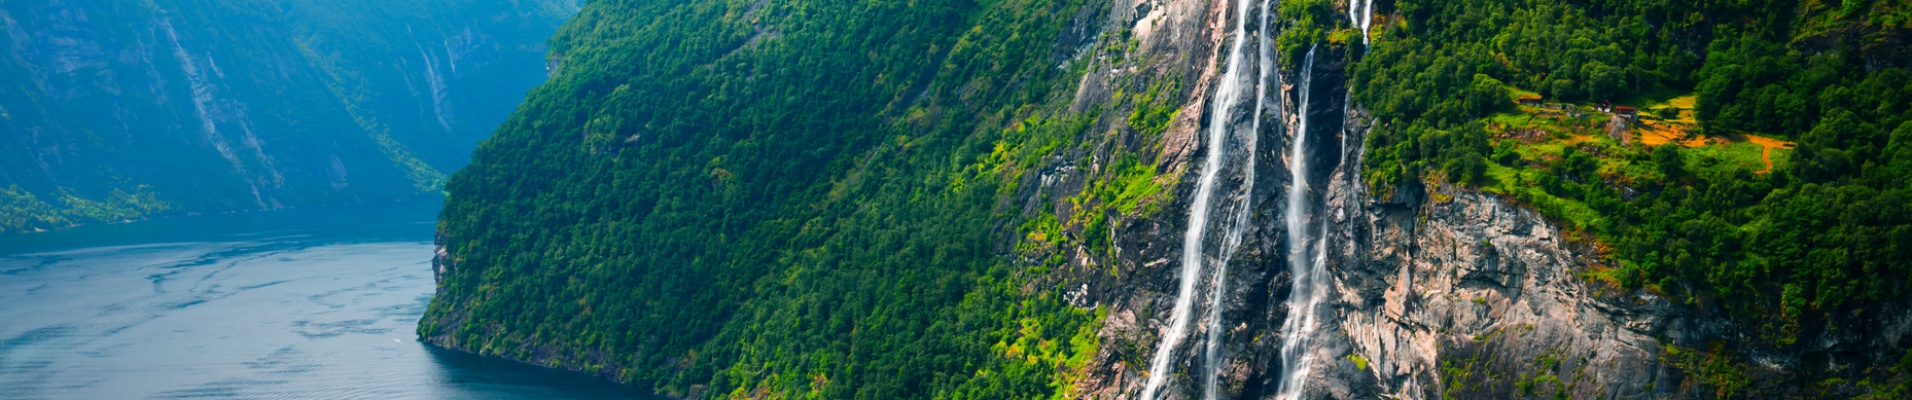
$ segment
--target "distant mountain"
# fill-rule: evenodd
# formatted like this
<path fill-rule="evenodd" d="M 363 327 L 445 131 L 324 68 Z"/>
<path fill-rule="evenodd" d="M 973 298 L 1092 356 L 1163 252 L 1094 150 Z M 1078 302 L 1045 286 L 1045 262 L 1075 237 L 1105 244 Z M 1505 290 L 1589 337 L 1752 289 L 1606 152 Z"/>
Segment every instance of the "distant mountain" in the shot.
<path fill-rule="evenodd" d="M 134 219 L 172 213 L 209 213 L 402 199 L 439 192 L 445 172 L 463 166 L 473 147 L 522 101 L 524 92 L 545 79 L 545 39 L 579 6 L 576 1 L 363 0 L 211 1 L 170 0 L 114 1 L 36 0 L 0 2 L 0 173 L 0 233 L 54 228 L 82 223 Z"/>

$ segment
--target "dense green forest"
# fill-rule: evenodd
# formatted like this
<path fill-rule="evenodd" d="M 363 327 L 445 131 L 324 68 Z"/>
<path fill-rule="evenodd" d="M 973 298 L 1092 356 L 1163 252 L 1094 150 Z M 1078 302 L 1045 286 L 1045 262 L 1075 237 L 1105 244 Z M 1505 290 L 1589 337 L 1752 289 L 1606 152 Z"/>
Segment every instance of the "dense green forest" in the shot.
<path fill-rule="evenodd" d="M 0 234 L 173 214 L 212 213 L 434 197 L 440 192 L 445 173 L 464 165 L 471 149 L 515 108 L 525 92 L 545 78 L 544 42 L 577 5 L 569 0 L 480 1 L 476 0 L 307 0 L 266 2 L 230 0 L 146 0 L 138 1 L 0 1 L 0 177 Z"/>
<path fill-rule="evenodd" d="M 918 2 L 605 0 L 591 3 L 551 41 L 558 69 L 446 185 L 450 194 L 439 227 L 445 252 L 439 291 L 417 333 L 440 345 L 605 375 L 675 395 L 852 398 L 1061 398 L 1101 344 L 1095 332 L 1108 310 L 1069 307 L 1054 286 L 1064 244 L 1108 252 L 1114 216 L 1157 218 L 1169 194 L 1151 156 L 1118 151 L 1104 159 L 1060 157 L 1102 138 L 1092 122 L 1114 117 L 1151 141 L 1167 129 L 1188 86 L 1170 79 L 1116 95 L 1129 111 L 1124 117 L 1062 111 L 1086 72 L 1061 38 L 1106 4 L 1076 0 Z M 1912 8 L 1896 1 L 1440 0 L 1379 2 L 1370 45 L 1347 23 L 1345 2 L 1282 0 L 1276 49 L 1289 73 L 1311 46 L 1348 54 L 1353 99 L 1377 119 L 1361 166 L 1379 198 L 1420 182 L 1486 191 L 1541 212 L 1599 250 L 1599 261 L 1582 278 L 1665 297 L 1689 310 L 1745 322 L 1762 346 L 1788 348 L 1814 332 L 1839 329 L 1898 306 L 1912 272 L 1912 221 L 1906 191 L 1912 179 L 1912 82 L 1898 44 L 1912 26 Z M 1065 217 L 1022 209 L 1029 172 L 1072 161 L 1102 166 L 1075 197 L 1037 199 L 1088 210 Z M 1664 359 L 1727 397 L 1756 395 L 1718 347 L 1704 360 L 1673 350 Z M 1878 394 L 1905 393 L 1912 360 L 1861 372 Z M 1620 123 L 1594 105 L 1609 102 L 1642 110 L 1638 122 Z M 1126 41 L 1113 29 L 1097 49 L 1119 59 Z M 1807 368 L 1802 381 L 1832 376 Z M 1543 105 L 1516 105 L 1520 97 L 1540 98 Z"/>
<path fill-rule="evenodd" d="M 452 176 L 441 227 L 452 261 L 418 333 L 442 345 L 601 373 L 675 394 L 763 394 L 880 399 L 910 397 L 1003 398 L 1064 391 L 1067 369 L 1082 366 L 1095 347 L 1095 312 L 1068 307 L 1053 295 L 1031 295 L 1024 272 L 1000 255 L 1016 242 L 998 239 L 1019 209 L 998 204 L 1027 170 L 1083 132 L 1081 118 L 1064 117 L 1047 107 L 1071 92 L 1082 68 L 1058 68 L 1057 36 L 1084 5 L 1070 0 L 1015 0 L 995 2 L 623 1 L 593 2 L 552 40 L 563 67 L 475 153 L 473 164 Z"/>
<path fill-rule="evenodd" d="M 1454 182 L 1494 192 L 1535 208 L 1599 241 L 1607 267 L 1588 275 L 1627 288 L 1648 290 L 1702 310 L 1717 310 L 1751 325 L 1762 343 L 1789 349 L 1800 336 L 1823 330 L 1851 329 L 1873 315 L 1902 306 L 1912 275 L 1912 79 L 1898 43 L 1912 25 L 1912 5 L 1894 1 L 1709 1 L 1603 0 L 1576 2 L 1533 0 L 1445 1 L 1396 1 L 1399 18 L 1378 26 L 1374 43 L 1352 69 L 1356 96 L 1385 126 L 1370 137 L 1366 179 L 1382 187 L 1408 179 Z M 1579 109 L 1604 101 L 1638 107 L 1646 117 L 1636 130 L 1697 121 L 1678 142 L 1655 145 L 1605 136 L 1609 117 L 1596 112 L 1567 114 L 1542 107 L 1517 107 L 1509 100 L 1524 93 Z M 1784 141 L 1788 147 L 1767 150 L 1764 169 L 1757 140 Z M 1727 378 L 1714 382 L 1728 395 L 1748 383 Z M 1878 369 L 1887 376 L 1912 371 L 1908 364 Z M 1802 377 L 1826 373 L 1807 367 Z M 1681 96 L 1693 103 L 1682 110 Z"/>

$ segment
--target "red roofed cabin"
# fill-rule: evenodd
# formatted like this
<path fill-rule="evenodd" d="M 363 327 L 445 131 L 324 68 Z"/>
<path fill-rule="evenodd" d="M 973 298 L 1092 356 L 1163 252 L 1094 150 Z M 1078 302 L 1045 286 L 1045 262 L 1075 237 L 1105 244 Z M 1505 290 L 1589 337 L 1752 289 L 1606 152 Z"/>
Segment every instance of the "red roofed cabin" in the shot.
<path fill-rule="evenodd" d="M 1633 121 L 1638 121 L 1638 113 L 1636 108 L 1631 106 L 1617 106 L 1613 108 L 1613 112 L 1618 115 Z"/>
<path fill-rule="evenodd" d="M 1534 94 L 1524 94 L 1519 96 L 1517 103 L 1522 106 L 1532 106 L 1537 107 L 1542 105 L 1542 97 Z"/>

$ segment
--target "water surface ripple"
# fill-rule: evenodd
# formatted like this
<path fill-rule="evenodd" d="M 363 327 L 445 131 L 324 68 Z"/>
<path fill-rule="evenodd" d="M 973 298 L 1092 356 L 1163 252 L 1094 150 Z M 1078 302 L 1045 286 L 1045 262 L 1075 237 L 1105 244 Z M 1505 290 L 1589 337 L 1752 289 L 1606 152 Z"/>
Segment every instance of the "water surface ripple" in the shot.
<path fill-rule="evenodd" d="M 492 399 L 643 398 L 643 393 L 588 377 L 432 348 L 417 341 L 413 332 L 435 288 L 429 265 L 435 201 L 414 204 L 177 218 L 126 224 L 88 226 L 57 232 L 0 237 L 0 399 L 213 399 L 236 398 Z"/>

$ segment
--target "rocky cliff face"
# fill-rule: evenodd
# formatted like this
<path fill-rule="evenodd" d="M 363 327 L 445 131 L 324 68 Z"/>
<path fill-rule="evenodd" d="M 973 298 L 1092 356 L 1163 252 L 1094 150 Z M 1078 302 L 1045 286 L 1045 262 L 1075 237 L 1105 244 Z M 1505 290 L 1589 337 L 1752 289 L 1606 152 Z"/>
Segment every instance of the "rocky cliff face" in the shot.
<path fill-rule="evenodd" d="M 1622 290 L 1587 276 L 1602 269 L 1598 245 L 1565 231 L 1534 212 L 1499 197 L 1437 182 L 1415 182 L 1397 187 L 1370 188 L 1362 179 L 1363 145 L 1376 122 L 1349 98 L 1346 71 L 1355 43 L 1320 45 L 1297 70 L 1278 70 L 1266 59 L 1234 62 L 1231 48 L 1246 45 L 1250 57 L 1285 25 L 1264 2 L 1111 0 L 1089 2 L 1054 45 L 1056 68 L 1087 70 L 1059 108 L 1094 122 L 1021 174 L 1013 195 L 996 197 L 999 212 L 1072 224 L 1087 207 L 1077 201 L 1119 154 L 1153 156 L 1155 181 L 1167 195 L 1157 211 L 1140 210 L 1115 216 L 1108 233 L 1073 225 L 1061 228 L 1071 240 L 1028 239 L 1013 227 L 1014 215 L 997 219 L 998 249 L 1042 270 L 1024 276 L 1029 294 L 1057 287 L 1071 305 L 1104 312 L 1096 354 L 1085 369 L 1065 372 L 1081 398 L 1130 399 L 1141 397 L 1151 379 L 1162 382 L 1157 399 L 1208 398 L 1206 377 L 1214 376 L 1214 398 L 1279 399 L 1285 380 L 1301 383 L 1295 397 L 1313 399 L 1422 398 L 1710 398 L 1733 394 L 1707 369 L 1735 362 L 1699 356 L 1692 350 L 1755 342 L 1725 318 L 1645 292 Z M 1811 334 L 1804 349 L 1780 350 L 1747 345 L 1752 364 L 1731 366 L 1736 381 L 1775 387 L 1766 393 L 1816 394 L 1781 387 L 1790 371 L 1855 364 L 1801 354 L 1839 354 L 1864 359 L 1904 353 L 1899 341 L 1912 327 L 1904 316 L 1879 316 L 1870 326 L 1888 332 L 1877 337 L 1833 330 Z M 1248 210 L 1242 223 L 1218 223 L 1196 234 L 1217 237 L 1240 234 L 1232 252 L 1203 247 L 1205 266 L 1194 285 L 1186 335 L 1162 352 L 1176 322 L 1186 238 L 1204 161 L 1225 156 L 1209 205 L 1227 211 Z M 420 331 L 424 339 L 446 347 L 498 354 L 480 341 L 513 337 L 502 324 L 468 318 L 465 298 L 454 297 L 438 308 L 439 319 Z M 505 355 L 525 362 L 624 377 L 648 366 L 619 363 L 619 356 L 585 350 L 564 354 L 548 346 Z M 1305 311 L 1289 303 L 1299 280 L 1294 268 L 1296 243 L 1318 244 L 1324 302 Z M 433 269 L 441 282 L 484 269 L 480 261 L 457 259 L 442 238 Z M 1157 102 L 1174 107 L 1173 117 L 1160 132 L 1137 127 L 1145 101 L 1133 99 L 1161 88 Z M 1304 311 L 1316 312 L 1319 326 L 1302 345 L 1288 350 L 1290 318 Z M 1246 84 L 1253 90 L 1249 101 L 1227 108 L 1221 98 Z M 1292 349 L 1311 365 L 1306 376 L 1290 379 Z M 692 381 L 676 394 L 705 399 L 703 381 Z M 463 342 L 446 326 L 490 331 Z M 1106 249 L 1072 238 L 1107 233 Z M 673 358 L 664 367 L 685 370 L 689 358 Z M 820 393 L 829 381 L 822 375 L 807 383 Z M 546 69 L 563 70 L 564 59 L 552 59 Z M 1218 150 L 1209 145 L 1215 136 L 1229 141 Z M 1290 170 L 1300 160 L 1311 168 Z M 1050 260 L 1068 260 L 1051 270 Z"/>
<path fill-rule="evenodd" d="M 1912 315 L 1870 316 L 1863 325 L 1877 337 L 1849 329 L 1818 329 L 1796 347 L 1778 348 L 1749 337 L 1734 320 L 1644 291 L 1625 290 L 1588 276 L 1604 268 L 1597 244 L 1499 196 L 1433 181 L 1376 189 L 1361 180 L 1362 145 L 1375 122 L 1348 100 L 1344 71 L 1349 57 L 1341 48 L 1324 48 L 1309 70 L 1313 86 L 1304 108 L 1299 85 L 1303 71 L 1279 71 L 1281 90 L 1272 94 L 1280 105 L 1260 131 L 1252 183 L 1235 176 L 1222 185 L 1237 190 L 1246 187 L 1253 210 L 1243 243 L 1228 263 L 1225 289 L 1202 282 L 1198 298 L 1223 289 L 1218 398 L 1273 399 L 1287 369 L 1280 355 L 1294 277 L 1289 269 L 1284 199 L 1291 179 L 1287 157 L 1305 108 L 1309 143 L 1302 153 L 1313 164 L 1306 223 L 1323 225 L 1330 292 L 1313 342 L 1305 350 L 1313 359 L 1300 399 L 1407 398 L 1712 398 L 1752 392 L 1796 396 L 1853 396 L 1863 393 L 1848 382 L 1817 389 L 1796 387 L 1786 379 L 1804 368 L 1864 377 L 1853 365 L 1895 365 Z M 1127 217 L 1115 230 L 1113 257 L 1077 256 L 1075 266 L 1114 265 L 1115 273 L 1084 273 L 1069 277 L 1072 301 L 1082 307 L 1106 307 L 1109 313 L 1100 332 L 1104 345 L 1076 389 L 1084 398 L 1138 399 L 1150 374 L 1150 358 L 1170 325 L 1195 167 L 1204 156 L 1202 143 L 1226 51 L 1233 4 L 1137 1 L 1115 4 L 1114 21 L 1135 21 L 1145 60 L 1163 60 L 1153 73 L 1197 78 L 1182 111 L 1159 144 L 1161 168 L 1178 176 L 1173 203 L 1160 215 Z M 1199 344 L 1175 349 L 1167 385 L 1158 399 L 1204 398 L 1197 372 L 1205 367 Z M 1717 357 L 1721 344 L 1730 344 L 1747 362 Z M 1085 78 L 1084 91 L 1101 84 Z M 1721 380 L 1726 369 L 1740 375 Z"/>
<path fill-rule="evenodd" d="M 1337 286 L 1332 326 L 1343 346 L 1313 349 L 1331 364 L 1311 381 L 1324 383 L 1315 397 L 1348 398 L 1350 393 L 1366 392 L 1416 398 L 1437 398 L 1444 394 L 1470 398 L 1513 398 L 1562 392 L 1574 398 L 1610 398 L 1659 397 L 1674 394 L 1681 386 L 1680 374 L 1660 364 L 1663 348 L 1654 338 L 1674 311 L 1665 300 L 1650 294 L 1613 289 L 1579 276 L 1593 264 L 1593 246 L 1570 238 L 1536 214 L 1495 197 L 1444 186 L 1434 188 L 1404 187 L 1388 199 L 1374 199 L 1360 183 L 1340 178 L 1333 189 L 1328 212 L 1338 217 L 1331 238 Z"/>
<path fill-rule="evenodd" d="M 1115 265 L 1115 274 L 1083 274 L 1070 278 L 1079 283 L 1083 296 L 1072 297 L 1080 306 L 1109 308 L 1101 333 L 1105 345 L 1080 383 L 1079 392 L 1088 398 L 1137 398 L 1149 377 L 1151 358 L 1169 325 L 1177 293 L 1183 242 L 1199 160 L 1207 156 L 1203 136 L 1212 121 L 1228 121 L 1230 131 L 1253 132 L 1253 166 L 1224 173 L 1218 184 L 1218 197 L 1245 196 L 1251 211 L 1237 251 L 1227 258 L 1225 284 L 1200 283 L 1195 298 L 1206 299 L 1221 290 L 1220 324 L 1205 316 L 1194 321 L 1192 337 L 1172 351 L 1170 373 L 1159 398 L 1202 398 L 1205 341 L 1210 330 L 1217 330 L 1221 357 L 1215 366 L 1220 398 L 1267 398 L 1275 396 L 1281 376 L 1282 331 L 1293 281 L 1288 264 L 1285 199 L 1293 178 L 1290 149 L 1303 118 L 1299 105 L 1307 89 L 1307 152 L 1311 185 L 1304 193 L 1318 209 L 1329 176 L 1339 176 L 1342 164 L 1353 164 L 1339 155 L 1347 143 L 1359 143 L 1343 136 L 1344 77 L 1345 57 L 1336 49 L 1321 49 L 1308 84 L 1303 86 L 1298 71 L 1273 71 L 1265 82 L 1266 108 L 1256 132 L 1251 117 L 1212 118 L 1215 90 L 1224 78 L 1227 50 L 1238 14 L 1230 2 L 1143 2 L 1135 3 L 1135 9 L 1154 10 L 1142 23 L 1155 28 L 1136 31 L 1147 59 L 1180 62 L 1164 69 L 1196 78 L 1184 107 L 1159 144 L 1161 169 L 1178 177 L 1175 200 L 1156 216 L 1124 219 L 1115 231 L 1114 256 L 1107 260 L 1077 259 L 1077 263 Z M 1355 395 L 1377 393 L 1372 379 L 1361 381 L 1350 374 L 1349 384 L 1364 386 Z M 1250 50 L 1259 45 L 1260 31 L 1246 36 Z M 1345 342 L 1321 341 L 1324 348 L 1347 348 Z M 1211 307 L 1199 304 L 1193 315 L 1208 315 Z M 1253 9 L 1249 18 L 1259 20 L 1260 9 Z M 1249 158 L 1238 155 L 1232 159 L 1242 163 Z M 1259 61 L 1244 64 L 1259 69 Z M 1215 227 L 1208 236 L 1221 236 Z M 1259 31 L 1258 22 L 1246 26 Z"/>
<path fill-rule="evenodd" d="M 1229 259 L 1224 288 L 1202 282 L 1198 299 L 1221 289 L 1220 363 L 1205 366 L 1200 344 L 1210 322 L 1197 319 L 1197 333 L 1174 351 L 1162 399 L 1202 398 L 1199 370 L 1217 367 L 1218 398 L 1273 399 L 1288 368 L 1280 355 L 1294 277 L 1290 270 L 1285 197 L 1293 177 L 1288 156 L 1306 109 L 1308 144 L 1301 153 L 1311 164 L 1304 223 L 1323 225 L 1330 292 L 1314 340 L 1306 350 L 1313 364 L 1300 398 L 1510 398 L 1564 395 L 1574 398 L 1709 397 L 1712 392 L 1668 362 L 1666 340 L 1689 349 L 1732 336 L 1729 323 L 1644 292 L 1620 290 L 1582 276 L 1599 265 L 1593 243 L 1569 235 L 1537 214 L 1495 196 L 1437 183 L 1388 188 L 1379 196 L 1360 179 L 1361 146 L 1373 122 L 1346 96 L 1346 50 L 1330 47 L 1301 71 L 1279 71 L 1268 101 L 1275 104 L 1258 133 L 1253 174 L 1237 173 L 1223 180 L 1224 193 L 1249 196 L 1252 213 L 1239 250 Z M 1228 2 L 1134 2 L 1114 4 L 1111 24 L 1133 21 L 1145 62 L 1139 75 L 1194 77 L 1196 81 L 1181 112 L 1159 144 L 1161 169 L 1179 177 L 1174 204 L 1155 217 L 1125 219 L 1114 234 L 1114 256 L 1101 260 L 1076 250 L 1075 266 L 1115 265 L 1115 274 L 1083 273 L 1070 277 L 1071 300 L 1084 307 L 1106 307 L 1110 311 L 1100 334 L 1105 344 L 1077 389 L 1086 398 L 1137 398 L 1149 378 L 1151 358 L 1171 322 L 1195 168 L 1204 154 L 1202 132 L 1210 128 L 1212 101 L 1222 78 L 1233 12 Z M 1099 71 L 1084 78 L 1076 103 L 1095 102 L 1122 71 Z M 1062 196 L 1080 185 L 1039 185 Z M 1065 170 L 1042 178 L 1067 183 Z"/>

